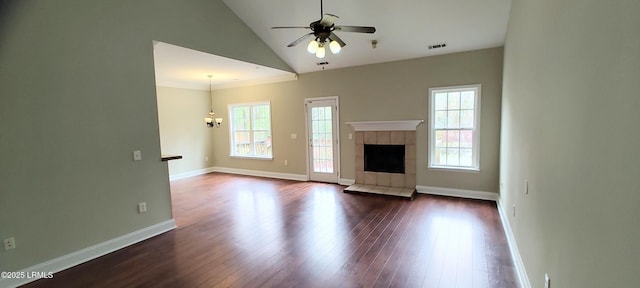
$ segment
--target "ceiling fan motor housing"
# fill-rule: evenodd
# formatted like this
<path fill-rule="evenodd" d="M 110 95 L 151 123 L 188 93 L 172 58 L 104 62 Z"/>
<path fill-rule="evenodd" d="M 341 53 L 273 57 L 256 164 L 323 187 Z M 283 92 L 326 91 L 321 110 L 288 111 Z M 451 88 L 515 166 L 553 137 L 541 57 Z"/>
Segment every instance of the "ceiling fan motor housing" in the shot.
<path fill-rule="evenodd" d="M 335 24 L 328 27 L 321 24 L 320 25 L 320 21 L 317 21 L 310 24 L 310 27 L 313 32 L 315 37 L 319 43 L 324 43 L 329 36 L 330 36 L 332 31 L 333 31 Z"/>

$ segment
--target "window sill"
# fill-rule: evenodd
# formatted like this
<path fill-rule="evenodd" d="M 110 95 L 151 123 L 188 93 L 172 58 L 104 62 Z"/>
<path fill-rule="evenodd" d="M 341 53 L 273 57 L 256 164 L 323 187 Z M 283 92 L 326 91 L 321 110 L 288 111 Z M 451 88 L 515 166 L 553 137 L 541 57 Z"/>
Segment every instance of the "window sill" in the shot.
<path fill-rule="evenodd" d="M 456 167 L 446 166 L 428 166 L 427 168 L 431 170 L 447 171 L 456 172 L 479 173 L 481 169 L 477 168 Z"/>
<path fill-rule="evenodd" d="M 250 156 L 236 155 L 228 155 L 232 158 L 244 159 L 259 160 L 273 160 L 273 159 L 272 155 L 271 157 Z"/>

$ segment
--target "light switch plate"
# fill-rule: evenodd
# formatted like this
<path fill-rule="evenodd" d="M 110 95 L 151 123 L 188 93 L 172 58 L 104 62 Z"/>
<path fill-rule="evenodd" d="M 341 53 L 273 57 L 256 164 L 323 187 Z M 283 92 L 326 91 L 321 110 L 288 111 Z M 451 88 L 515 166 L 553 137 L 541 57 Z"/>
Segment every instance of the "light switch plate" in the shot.
<path fill-rule="evenodd" d="M 140 150 L 135 150 L 134 152 L 133 150 L 133 155 L 134 161 L 140 161 L 142 159 L 141 152 Z"/>
<path fill-rule="evenodd" d="M 146 213 L 147 211 L 147 207 L 146 202 L 142 202 L 138 204 L 138 213 Z"/>

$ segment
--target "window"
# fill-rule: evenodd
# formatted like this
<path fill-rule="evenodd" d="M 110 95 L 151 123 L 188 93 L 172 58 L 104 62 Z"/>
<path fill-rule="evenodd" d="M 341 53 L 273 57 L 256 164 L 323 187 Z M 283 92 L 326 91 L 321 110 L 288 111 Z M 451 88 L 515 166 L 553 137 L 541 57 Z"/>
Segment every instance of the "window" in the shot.
<path fill-rule="evenodd" d="M 435 88 L 429 89 L 430 98 L 429 125 L 430 129 L 429 146 L 429 168 L 461 169 L 479 171 L 480 102 L 481 86 L 476 85 Z"/>
<path fill-rule="evenodd" d="M 230 138 L 231 156 L 261 158 L 272 159 L 272 153 L 271 128 L 270 105 L 267 101 L 262 103 L 240 104 L 229 105 L 230 127 Z"/>

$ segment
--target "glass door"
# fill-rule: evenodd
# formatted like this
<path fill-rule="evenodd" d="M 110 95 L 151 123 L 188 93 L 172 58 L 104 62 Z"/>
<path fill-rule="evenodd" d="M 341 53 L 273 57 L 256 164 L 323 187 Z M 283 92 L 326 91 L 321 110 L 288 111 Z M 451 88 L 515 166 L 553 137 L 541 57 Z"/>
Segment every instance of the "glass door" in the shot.
<path fill-rule="evenodd" d="M 337 183 L 339 175 L 338 170 L 338 160 L 337 105 L 336 99 L 324 99 L 322 100 L 309 100 L 305 103 L 307 118 L 308 133 L 309 173 L 309 177 L 311 181 L 315 181 Z"/>

